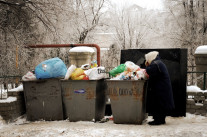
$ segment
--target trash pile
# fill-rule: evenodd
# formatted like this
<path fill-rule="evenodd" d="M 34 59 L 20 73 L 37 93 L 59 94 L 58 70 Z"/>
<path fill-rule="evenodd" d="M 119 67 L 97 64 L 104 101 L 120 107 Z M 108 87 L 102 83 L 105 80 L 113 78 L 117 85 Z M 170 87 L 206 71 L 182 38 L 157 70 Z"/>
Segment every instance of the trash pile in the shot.
<path fill-rule="evenodd" d="M 39 79 L 55 78 L 59 78 L 67 80 L 71 79 L 72 80 L 97 80 L 101 79 L 106 78 L 106 74 L 105 67 L 98 67 L 97 62 L 96 60 L 91 62 L 91 64 L 85 64 L 78 68 L 74 65 L 69 66 L 68 70 L 66 66 L 64 63 L 60 58 L 56 57 L 57 58 L 52 58 L 44 61 L 35 67 L 35 71 L 33 72 L 30 71 L 22 77 L 23 82 L 24 81 L 31 81 Z M 130 61 L 128 61 L 116 67 L 109 72 L 110 76 L 113 77 L 109 80 L 147 80 L 149 77 L 145 69 L 140 68 L 139 66 Z"/>
<path fill-rule="evenodd" d="M 64 63 L 60 58 L 56 57 L 57 58 L 52 58 L 44 61 L 35 67 L 35 71 L 33 72 L 30 71 L 22 77 L 22 80 L 25 81 L 31 81 L 39 79 L 56 78 L 61 78 L 67 80 L 69 79 L 74 80 L 97 80 L 101 79 L 106 78 L 105 69 L 105 67 L 98 67 L 97 62 L 98 61 L 92 61 L 91 65 L 87 64 L 82 65 L 80 68 L 78 68 L 74 65 L 72 65 L 67 69 L 66 65 Z"/>
<path fill-rule="evenodd" d="M 116 67 L 109 72 L 110 76 L 111 76 L 113 77 L 109 80 L 146 80 L 150 77 L 149 76 L 146 71 L 146 70 L 141 68 L 137 65 L 130 61 L 128 61 L 126 62 L 124 63 L 126 64 L 122 64 Z"/>

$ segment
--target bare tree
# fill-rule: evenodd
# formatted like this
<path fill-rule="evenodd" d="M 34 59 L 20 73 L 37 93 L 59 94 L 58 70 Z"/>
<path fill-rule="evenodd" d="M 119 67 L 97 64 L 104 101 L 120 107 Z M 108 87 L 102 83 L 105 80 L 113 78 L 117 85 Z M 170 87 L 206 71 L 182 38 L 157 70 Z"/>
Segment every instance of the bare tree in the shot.
<path fill-rule="evenodd" d="M 207 11 L 206 10 L 206 6 L 207 2 L 204 0 L 181 0 L 177 1 L 173 0 L 174 1 L 166 1 L 166 5 L 168 6 L 169 11 L 173 17 L 171 20 L 175 24 L 173 28 L 174 35 L 171 35 L 171 38 L 175 41 L 177 41 L 177 45 L 180 45 L 180 47 L 188 48 L 189 54 L 189 62 L 188 62 L 190 66 L 194 66 L 194 54 L 195 50 L 199 45 L 203 45 L 207 44 L 206 38 L 207 36 L 206 30 L 207 26 L 206 15 Z"/>
<path fill-rule="evenodd" d="M 110 10 L 112 11 L 111 17 L 112 15 L 112 24 L 114 28 L 115 32 L 115 37 L 118 44 L 121 45 L 122 49 L 135 48 L 143 48 L 145 44 L 147 33 L 149 37 L 150 36 L 151 30 L 150 22 L 151 18 L 150 14 L 144 9 L 140 7 L 137 5 L 132 5 L 128 7 L 122 7 L 120 10 L 119 8 Z"/>
<path fill-rule="evenodd" d="M 84 43 L 90 33 L 96 29 L 96 27 L 100 26 L 102 24 L 101 19 L 101 18 L 104 13 L 104 9 L 106 4 L 107 4 L 107 0 L 73 0 L 73 12 L 74 12 L 68 19 L 69 23 L 71 27 L 70 34 L 72 38 L 73 36 L 74 43 Z"/>
<path fill-rule="evenodd" d="M 22 75 L 27 69 L 27 71 L 31 69 L 31 64 L 33 64 L 34 58 L 39 55 L 39 52 L 33 52 L 36 50 L 31 49 L 29 50 L 24 48 L 25 45 L 30 44 L 34 44 L 42 42 L 45 39 L 44 34 L 48 33 L 52 34 L 53 38 L 57 37 L 56 28 L 54 22 L 56 18 L 56 14 L 53 9 L 59 8 L 55 1 L 43 0 L 44 1 L 36 0 L 0 0 L 0 46 L 0 59 L 2 63 L 0 65 L 0 75 L 18 75 L 16 74 Z M 61 2 L 60 0 L 57 2 Z"/>

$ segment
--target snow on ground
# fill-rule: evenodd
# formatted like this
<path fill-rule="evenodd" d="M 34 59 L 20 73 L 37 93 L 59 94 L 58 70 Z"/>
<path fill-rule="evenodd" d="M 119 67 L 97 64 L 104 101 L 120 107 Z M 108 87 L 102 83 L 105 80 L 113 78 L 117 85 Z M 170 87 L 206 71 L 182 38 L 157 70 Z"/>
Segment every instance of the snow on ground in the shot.
<path fill-rule="evenodd" d="M 0 136 L 3 137 L 140 137 L 138 136 L 145 137 L 158 137 L 156 136 L 163 137 L 201 137 L 207 136 L 207 118 L 199 115 L 188 114 L 187 112 L 186 117 L 167 117 L 166 120 L 167 123 L 165 125 L 155 126 L 149 126 L 146 122 L 142 125 L 115 124 L 111 120 L 105 123 L 83 122 L 85 121 L 75 122 L 69 122 L 68 120 L 60 121 L 51 121 L 53 122 L 45 121 L 40 121 L 32 122 L 26 121 L 25 117 L 17 119 L 17 121 L 13 123 L 5 124 L 0 118 Z M 153 119 L 150 117 L 148 117 L 147 121 L 151 121 Z"/>

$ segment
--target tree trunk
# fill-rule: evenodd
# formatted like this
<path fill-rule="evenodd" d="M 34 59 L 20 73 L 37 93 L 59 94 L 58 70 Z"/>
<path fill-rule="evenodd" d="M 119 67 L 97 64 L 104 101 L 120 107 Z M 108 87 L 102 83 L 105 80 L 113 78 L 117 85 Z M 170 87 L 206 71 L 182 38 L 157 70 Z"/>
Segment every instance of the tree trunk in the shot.
<path fill-rule="evenodd" d="M 86 38 L 89 31 L 86 29 L 85 28 L 83 32 L 81 32 L 79 39 L 79 44 L 83 44 Z"/>

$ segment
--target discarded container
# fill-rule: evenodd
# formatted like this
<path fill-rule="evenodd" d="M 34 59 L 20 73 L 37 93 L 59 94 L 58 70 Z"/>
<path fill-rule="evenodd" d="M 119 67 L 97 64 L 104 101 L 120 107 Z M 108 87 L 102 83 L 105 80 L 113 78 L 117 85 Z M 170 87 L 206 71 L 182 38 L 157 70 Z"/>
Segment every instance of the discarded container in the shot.
<path fill-rule="evenodd" d="M 114 119 L 114 123 L 119 124 L 142 124 L 142 123 L 146 118 L 147 117 L 146 112 L 146 98 L 147 86 L 147 82 L 144 80 L 107 80 L 107 87 L 108 85 L 107 94 L 109 95 L 111 103 L 112 114 Z"/>
<path fill-rule="evenodd" d="M 102 119 L 104 117 L 105 113 L 105 105 L 106 103 L 105 98 L 106 84 L 105 80 L 102 79 L 100 80 L 61 80 L 62 92 L 63 98 L 64 118 L 69 118 L 69 121 L 73 122 L 78 121 L 94 121 L 92 120 L 98 121 Z"/>
<path fill-rule="evenodd" d="M 83 47 L 75 47 L 71 49 L 70 48 L 69 55 L 70 65 L 73 65 L 71 64 L 78 66 L 76 67 L 80 67 L 85 64 L 89 64 L 89 66 L 91 66 L 91 62 L 93 59 L 95 54 L 95 50 L 94 52 L 93 48 L 89 47 L 81 46 Z"/>
<path fill-rule="evenodd" d="M 60 80 L 58 79 L 43 79 L 45 80 L 29 81 L 23 81 L 24 91 L 25 100 L 26 106 L 27 119 L 31 121 L 42 120 L 50 121 L 51 120 L 63 120 L 63 116 L 62 101 L 61 91 Z"/>

